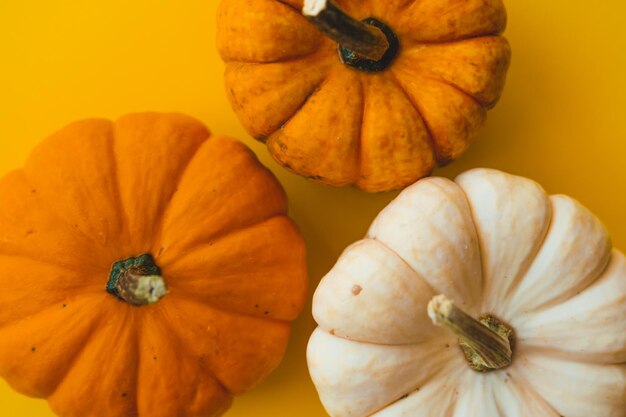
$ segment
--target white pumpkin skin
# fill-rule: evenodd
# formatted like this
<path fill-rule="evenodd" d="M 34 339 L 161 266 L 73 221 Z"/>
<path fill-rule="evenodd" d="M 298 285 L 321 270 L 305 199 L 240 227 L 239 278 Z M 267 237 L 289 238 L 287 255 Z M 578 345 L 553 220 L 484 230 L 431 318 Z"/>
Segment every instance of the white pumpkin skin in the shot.
<path fill-rule="evenodd" d="M 598 219 L 576 201 L 564 196 L 548 196 L 534 181 L 493 170 L 479 169 L 466 172 L 453 181 L 429 177 L 404 190 L 374 221 L 365 239 L 350 246 L 320 284 L 313 299 L 313 314 L 319 326 L 310 339 L 307 354 L 310 372 L 326 410 L 335 417 L 626 417 L 626 257 L 612 248 L 607 232 Z M 427 303 L 437 294 L 444 294 L 474 318 L 489 313 L 512 326 L 516 334 L 512 365 L 484 374 L 471 370 L 460 350 L 456 336 L 444 328 L 434 326 L 427 315 Z"/>

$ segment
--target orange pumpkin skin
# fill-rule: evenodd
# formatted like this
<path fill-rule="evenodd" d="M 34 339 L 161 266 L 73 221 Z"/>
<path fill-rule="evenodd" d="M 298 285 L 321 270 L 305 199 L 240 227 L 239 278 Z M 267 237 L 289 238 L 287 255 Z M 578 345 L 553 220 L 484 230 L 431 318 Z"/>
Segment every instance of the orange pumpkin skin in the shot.
<path fill-rule="evenodd" d="M 294 223 L 287 216 L 286 196 L 278 183 L 247 148 L 236 141 L 211 135 L 201 123 L 182 115 L 134 114 L 116 121 L 88 120 L 70 125 L 37 146 L 23 169 L 11 172 L 0 183 L 0 374 L 15 389 L 29 396 L 47 398 L 53 410 L 61 416 L 82 417 L 183 417 L 216 416 L 228 409 L 234 396 L 251 388 L 279 364 L 286 347 L 291 325 L 305 303 L 307 288 L 304 243 Z M 113 262 L 151 252 L 160 268 L 170 293 L 154 304 L 134 307 L 104 291 Z"/>
<path fill-rule="evenodd" d="M 227 93 L 235 111 L 249 133 L 267 144 L 269 151 L 280 164 L 299 174 L 335 186 L 353 184 L 366 191 L 375 192 L 402 188 L 431 173 L 437 165 L 444 165 L 458 158 L 467 148 L 485 122 L 487 110 L 496 104 L 503 89 L 511 55 L 509 43 L 500 35 L 506 27 L 506 13 L 502 0 L 336 0 L 337 5 L 358 20 L 373 17 L 385 23 L 395 32 L 400 44 L 399 54 L 387 69 L 380 72 L 363 72 L 341 63 L 336 43 L 328 39 L 301 15 L 302 0 L 221 0 L 218 19 L 218 48 L 226 64 Z"/>

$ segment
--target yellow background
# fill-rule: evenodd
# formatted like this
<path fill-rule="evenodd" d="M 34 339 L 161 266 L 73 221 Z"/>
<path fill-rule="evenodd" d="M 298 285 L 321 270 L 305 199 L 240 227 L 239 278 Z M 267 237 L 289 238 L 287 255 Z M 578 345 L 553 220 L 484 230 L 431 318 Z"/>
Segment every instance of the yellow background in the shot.
<path fill-rule="evenodd" d="M 276 173 L 290 195 L 291 213 L 302 229 L 308 244 L 311 281 L 313 289 L 346 245 L 360 238 L 377 212 L 386 205 L 395 194 L 368 195 L 353 189 L 334 189 L 306 181 L 281 169 L 269 158 L 264 147 L 246 136 L 226 101 L 222 80 L 223 68 L 214 47 L 217 0 L 54 0 L 0 0 L 0 175 L 20 166 L 33 146 L 45 136 L 72 120 L 93 116 L 114 118 L 126 112 L 149 110 L 186 112 L 206 122 L 214 132 L 237 137 L 251 146 L 263 162 Z M 451 167 L 437 171 L 438 175 L 453 176 L 465 169 L 481 166 L 492 167 L 531 177 L 543 184 L 551 193 L 566 193 L 580 200 L 603 220 L 611 232 L 615 245 L 626 249 L 626 37 L 624 27 L 626 4 L 623 0 L 584 1 L 580 0 L 511 0 L 507 2 L 509 21 L 507 35 L 513 47 L 513 62 L 503 100 L 491 114 L 487 127 L 469 152 Z M 257 389 L 237 399 L 227 417 L 325 416 L 305 367 L 305 348 L 307 339 L 314 326 L 308 307 L 297 322 L 287 357 L 278 371 Z M 0 417 L 52 417 L 45 402 L 16 395 L 0 380 Z"/>

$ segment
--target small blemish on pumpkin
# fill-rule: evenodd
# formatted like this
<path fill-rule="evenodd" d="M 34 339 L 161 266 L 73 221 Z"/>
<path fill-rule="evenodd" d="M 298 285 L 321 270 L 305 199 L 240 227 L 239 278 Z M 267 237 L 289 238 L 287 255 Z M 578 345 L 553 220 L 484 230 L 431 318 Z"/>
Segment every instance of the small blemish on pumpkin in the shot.
<path fill-rule="evenodd" d="M 127 395 L 127 393 L 126 392 L 122 392 L 121 395 L 122 397 L 126 397 Z"/>
<path fill-rule="evenodd" d="M 67 306 L 67 304 L 62 304 L 62 308 L 66 308 Z"/>
<path fill-rule="evenodd" d="M 33 234 L 36 232 L 32 229 L 28 229 L 25 234 L 25 236 L 28 236 Z"/>
<path fill-rule="evenodd" d="M 255 304 L 255 308 L 259 308 L 259 305 L 257 304 Z"/>
<path fill-rule="evenodd" d="M 31 352 L 36 352 L 36 347 L 33 346 L 31 349 Z"/>
<path fill-rule="evenodd" d="M 450 348 L 450 345 L 448 343 L 444 346 L 447 348 Z"/>
<path fill-rule="evenodd" d="M 31 191 L 32 193 L 36 193 L 38 191 L 36 189 L 32 189 Z"/>
<path fill-rule="evenodd" d="M 164 247 L 160 247 L 160 248 L 157 255 L 158 256 L 162 255 L 162 253 L 163 253 L 165 249 Z"/>
<path fill-rule="evenodd" d="M 279 147 L 281 151 L 286 152 L 288 150 L 288 146 L 284 143 L 279 141 L 276 141 L 276 143 Z"/>
<path fill-rule="evenodd" d="M 268 315 L 269 313 L 269 311 L 265 311 L 264 314 L 264 315 Z"/>
<path fill-rule="evenodd" d="M 362 291 L 363 290 L 361 286 L 357 285 L 354 285 L 351 291 L 354 296 L 358 296 Z"/>
<path fill-rule="evenodd" d="M 157 359 L 156 355 L 155 357 L 154 355 L 153 360 L 156 361 Z"/>

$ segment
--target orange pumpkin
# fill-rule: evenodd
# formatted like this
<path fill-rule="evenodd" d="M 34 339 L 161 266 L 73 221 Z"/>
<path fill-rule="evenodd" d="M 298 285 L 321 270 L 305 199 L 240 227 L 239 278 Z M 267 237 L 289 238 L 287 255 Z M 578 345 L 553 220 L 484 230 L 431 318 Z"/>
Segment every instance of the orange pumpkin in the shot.
<path fill-rule="evenodd" d="M 126 116 L 114 123 L 104 120 L 87 120 L 67 126 L 37 147 L 23 169 L 8 174 L 0 183 L 0 373 L 13 388 L 29 396 L 48 398 L 52 409 L 61 416 L 152 417 L 216 416 L 226 411 L 234 396 L 251 388 L 278 365 L 286 348 L 291 322 L 303 308 L 307 286 L 304 243 L 295 225 L 287 216 L 286 196 L 276 180 L 244 145 L 227 138 L 212 136 L 201 123 L 181 115 L 138 114 Z"/>
<path fill-rule="evenodd" d="M 226 64 L 227 93 L 235 111 L 250 134 L 267 144 L 270 152 L 279 163 L 299 174 L 334 186 L 353 185 L 370 192 L 402 188 L 431 173 L 435 166 L 450 163 L 464 152 L 485 121 L 487 110 L 495 105 L 501 94 L 510 60 L 510 46 L 501 35 L 506 25 L 506 12 L 501 0 L 335 0 L 304 1 L 308 21 L 301 13 L 303 0 L 222 0 L 218 18 L 218 48 Z"/>

